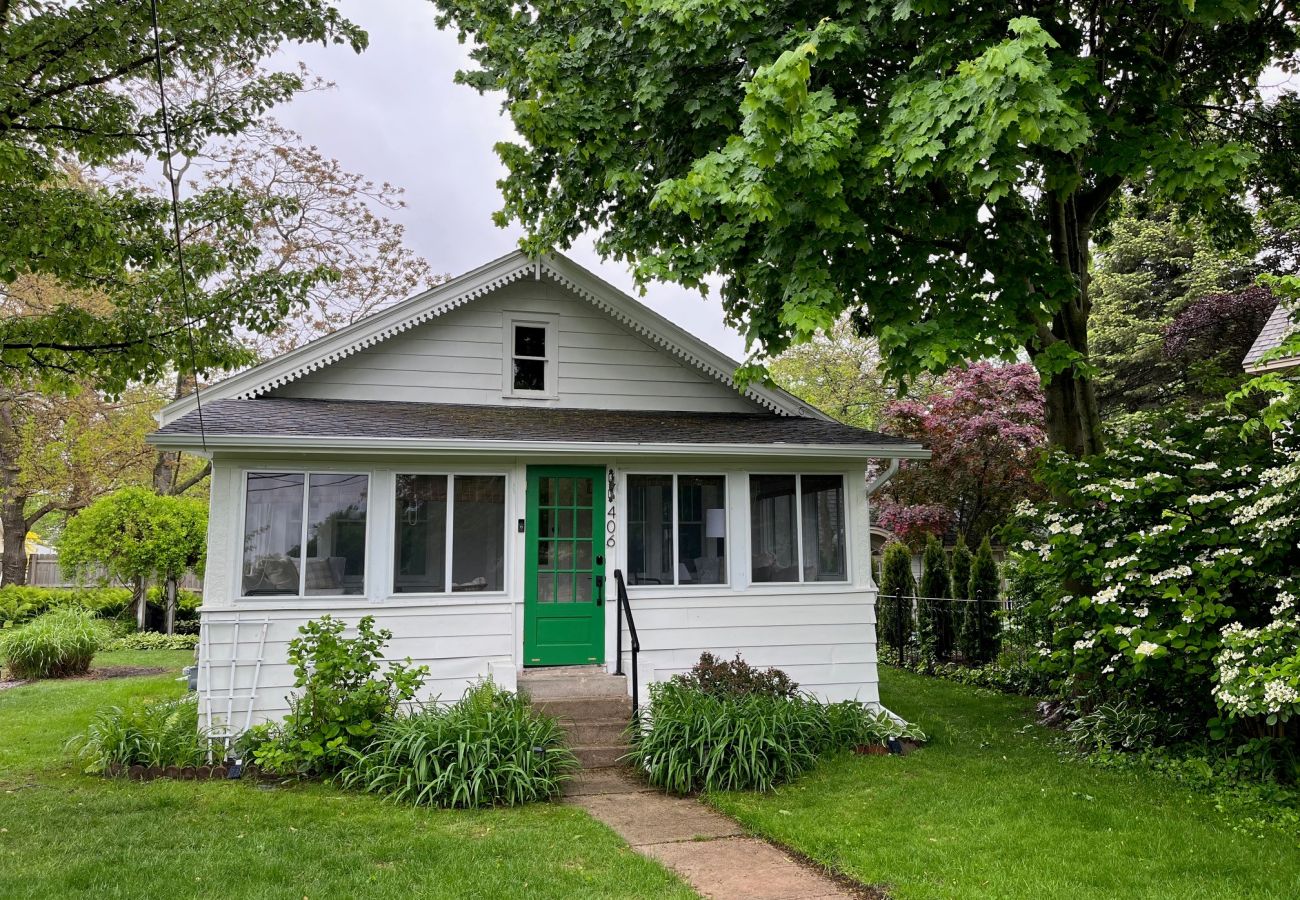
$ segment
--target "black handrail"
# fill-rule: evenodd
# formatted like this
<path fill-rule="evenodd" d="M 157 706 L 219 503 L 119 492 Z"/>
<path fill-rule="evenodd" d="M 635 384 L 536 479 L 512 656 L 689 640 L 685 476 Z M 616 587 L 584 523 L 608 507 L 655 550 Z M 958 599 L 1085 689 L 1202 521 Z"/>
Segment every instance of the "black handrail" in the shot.
<path fill-rule="evenodd" d="M 639 710 L 638 655 L 641 648 L 622 572 L 616 568 L 614 576 L 616 584 L 617 602 L 616 631 L 617 636 L 616 653 L 616 674 L 620 675 L 624 674 L 622 664 L 622 624 L 625 615 L 631 643 L 631 668 L 633 717 L 637 717 Z"/>

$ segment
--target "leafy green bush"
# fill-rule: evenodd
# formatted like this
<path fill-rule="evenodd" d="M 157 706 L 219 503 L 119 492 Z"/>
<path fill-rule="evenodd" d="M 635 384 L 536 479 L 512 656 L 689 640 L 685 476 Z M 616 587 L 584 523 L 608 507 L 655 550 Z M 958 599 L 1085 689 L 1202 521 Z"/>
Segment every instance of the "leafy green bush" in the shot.
<path fill-rule="evenodd" d="M 798 685 L 784 672 L 776 668 L 759 669 L 746 662 L 738 652 L 733 660 L 722 660 L 705 650 L 691 671 L 674 677 L 674 681 L 707 694 L 720 695 L 736 695 L 757 694 L 774 697 L 795 697 L 798 692 Z"/>
<path fill-rule="evenodd" d="M 967 594 L 968 600 L 964 605 L 964 616 L 958 643 L 964 657 L 968 662 L 981 664 L 991 662 L 996 657 L 999 645 L 996 613 L 1000 581 L 987 535 L 982 541 L 973 561 Z"/>
<path fill-rule="evenodd" d="M 56 608 L 73 607 L 85 609 L 105 618 L 117 617 L 130 607 L 131 595 L 130 589 L 111 587 L 62 588 L 9 585 L 0 589 L 0 626 L 17 624 Z"/>
<path fill-rule="evenodd" d="M 917 608 L 917 624 L 923 658 L 937 660 L 950 658 L 955 644 L 953 603 L 949 600 L 950 580 L 946 556 L 941 543 L 931 534 L 927 539 L 922 561 L 922 575 L 919 587 L 919 598 Z"/>
<path fill-rule="evenodd" d="M 198 643 L 198 636 L 191 634 L 176 634 L 170 635 L 154 632 L 129 632 L 106 641 L 103 647 L 104 651 L 190 650 L 194 650 Z"/>
<path fill-rule="evenodd" d="M 177 700 L 148 702 L 103 708 L 92 718 L 88 730 L 70 743 L 70 747 L 87 762 L 87 773 L 104 773 L 113 765 L 176 766 L 196 766 L 208 763 L 210 751 L 220 754 L 220 743 L 210 739 L 199 726 L 197 697 L 192 695 Z"/>
<path fill-rule="evenodd" d="M 1055 456 L 1044 465 L 1044 478 L 1058 500 L 1025 510 L 1019 520 L 1021 565 L 1042 588 L 1036 611 L 1050 622 L 1052 638 L 1041 646 L 1038 663 L 1063 695 L 1074 697 L 1082 708 L 1122 700 L 1160 713 L 1203 734 L 1240 742 L 1272 737 L 1300 748 L 1300 718 L 1282 719 L 1296 705 L 1285 672 L 1294 651 L 1272 641 L 1272 634 L 1285 642 L 1300 626 L 1294 597 L 1299 595 L 1300 459 L 1287 435 L 1242 440 L 1242 419 L 1216 412 L 1188 418 L 1169 414 L 1132 420 L 1125 433 L 1114 436 L 1106 453 L 1082 462 Z M 1252 672 L 1257 647 L 1270 661 Z"/>
<path fill-rule="evenodd" d="M 0 632 L 0 656 L 11 676 L 20 679 L 58 678 L 84 674 L 89 668 L 92 659 L 102 640 L 102 631 L 91 613 L 83 609 L 63 608 L 46 613 L 26 624 Z"/>
<path fill-rule="evenodd" d="M 555 720 L 532 709 L 525 699 L 499 688 L 488 679 L 471 688 L 459 702 L 444 707 L 434 706 L 381 724 L 374 738 L 339 777 L 343 785 L 385 795 L 396 801 L 435 806 L 461 808 L 520 804 L 554 797 L 577 762 L 564 743 L 564 734 Z"/>
<path fill-rule="evenodd" d="M 645 772 L 650 783 L 676 794 L 702 790 L 768 790 L 794 779 L 811 767 L 820 755 L 866 744 L 882 743 L 890 737 L 906 736 L 923 739 L 921 732 L 894 721 L 888 716 L 856 702 L 823 705 L 807 694 L 786 698 L 760 694 L 709 694 L 674 679 L 651 686 L 650 704 L 630 730 L 632 749 L 628 759 Z"/>
<path fill-rule="evenodd" d="M 359 621 L 355 638 L 343 637 L 347 624 L 327 615 L 299 627 L 300 636 L 289 643 L 288 659 L 295 667 L 296 694 L 291 698 L 291 712 L 280 725 L 260 730 L 245 743 L 257 764 L 265 770 L 284 775 L 322 775 L 336 773 L 355 758 L 355 753 L 370 743 L 381 724 L 394 718 L 401 704 L 412 699 L 422 684 L 428 667 L 411 667 L 409 659 L 402 663 L 389 663 L 387 672 L 381 673 L 381 648 L 392 638 L 391 631 L 374 629 L 374 617 L 366 616 Z"/>
<path fill-rule="evenodd" d="M 914 628 L 913 599 L 916 593 L 916 586 L 911 567 L 911 552 L 902 542 L 892 541 L 884 548 L 880 584 L 880 596 L 877 604 L 878 630 L 879 641 L 899 654 L 911 641 Z"/>
<path fill-rule="evenodd" d="M 1043 672 L 1034 666 L 1012 660 L 1006 663 L 992 663 L 981 666 L 969 666 L 956 663 L 943 663 L 928 665 L 923 661 L 913 666 L 901 666 L 917 673 L 942 678 L 963 684 L 995 690 L 1005 693 L 1037 697 L 1046 696 L 1050 691 L 1049 680 Z"/>

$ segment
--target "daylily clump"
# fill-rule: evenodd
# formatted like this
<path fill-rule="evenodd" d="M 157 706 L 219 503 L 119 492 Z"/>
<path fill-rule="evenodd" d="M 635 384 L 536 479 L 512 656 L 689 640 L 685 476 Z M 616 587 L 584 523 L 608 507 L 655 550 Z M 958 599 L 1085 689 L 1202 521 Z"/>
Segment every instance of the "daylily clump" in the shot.
<path fill-rule="evenodd" d="M 1041 643 L 1037 660 L 1064 694 L 1098 700 L 1127 700 L 1164 710 L 1173 725 L 1219 736 L 1295 738 L 1300 706 L 1300 631 L 1295 599 L 1300 585 L 1300 454 L 1290 433 L 1242 439 L 1242 418 L 1216 412 L 1195 417 L 1138 421 L 1103 454 L 1084 461 L 1055 457 L 1044 465 L 1054 500 L 1020 508 L 1015 528 L 1020 560 L 1047 587 L 1037 602 L 1052 625 L 1052 641 Z"/>

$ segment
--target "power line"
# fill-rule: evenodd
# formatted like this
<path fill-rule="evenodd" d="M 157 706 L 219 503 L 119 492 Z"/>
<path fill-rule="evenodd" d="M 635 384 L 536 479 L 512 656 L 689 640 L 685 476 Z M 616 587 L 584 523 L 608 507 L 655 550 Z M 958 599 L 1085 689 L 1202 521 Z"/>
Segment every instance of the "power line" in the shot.
<path fill-rule="evenodd" d="M 155 69 L 165 143 L 164 173 L 170 188 L 175 251 L 181 300 L 186 322 L 186 330 L 191 358 L 191 369 L 194 379 L 194 388 L 201 443 L 205 453 L 207 448 L 199 378 L 197 370 L 197 352 L 188 293 L 188 281 L 184 263 L 182 234 L 179 210 L 179 189 L 172 165 L 173 143 L 164 81 L 157 0 L 150 0 Z"/>

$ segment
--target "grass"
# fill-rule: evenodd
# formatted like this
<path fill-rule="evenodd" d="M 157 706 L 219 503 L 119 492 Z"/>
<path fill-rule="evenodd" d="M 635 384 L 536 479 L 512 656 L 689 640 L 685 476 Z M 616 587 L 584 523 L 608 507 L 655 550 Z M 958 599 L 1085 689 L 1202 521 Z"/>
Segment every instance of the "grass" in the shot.
<path fill-rule="evenodd" d="M 882 700 L 887 706 L 924 727 L 932 743 L 908 757 L 837 757 L 792 785 L 764 795 L 732 793 L 710 795 L 711 802 L 752 829 L 866 884 L 886 885 L 898 900 L 925 898 L 1152 898 L 1185 897 L 1288 898 L 1300 896 L 1300 858 L 1296 835 L 1240 829 L 1209 800 L 1176 783 L 1155 776 L 1106 770 L 1059 756 L 1055 733 L 1032 724 L 1032 701 L 882 667 Z"/>
<path fill-rule="evenodd" d="M 62 748 L 101 705 L 125 702 L 129 698 L 179 696 L 184 686 L 174 679 L 193 656 L 189 651 L 137 651 L 100 654 L 93 665 L 168 666 L 167 675 L 115 679 L 40 682 L 0 692 L 0 897 L 13 898 L 60 896 L 250 898 L 365 896 L 370 897 L 690 897 L 695 896 L 669 872 L 635 854 L 614 834 L 575 808 L 538 804 L 510 810 L 435 811 L 405 807 L 323 785 L 263 788 L 246 782 L 123 782 L 82 775 Z"/>

